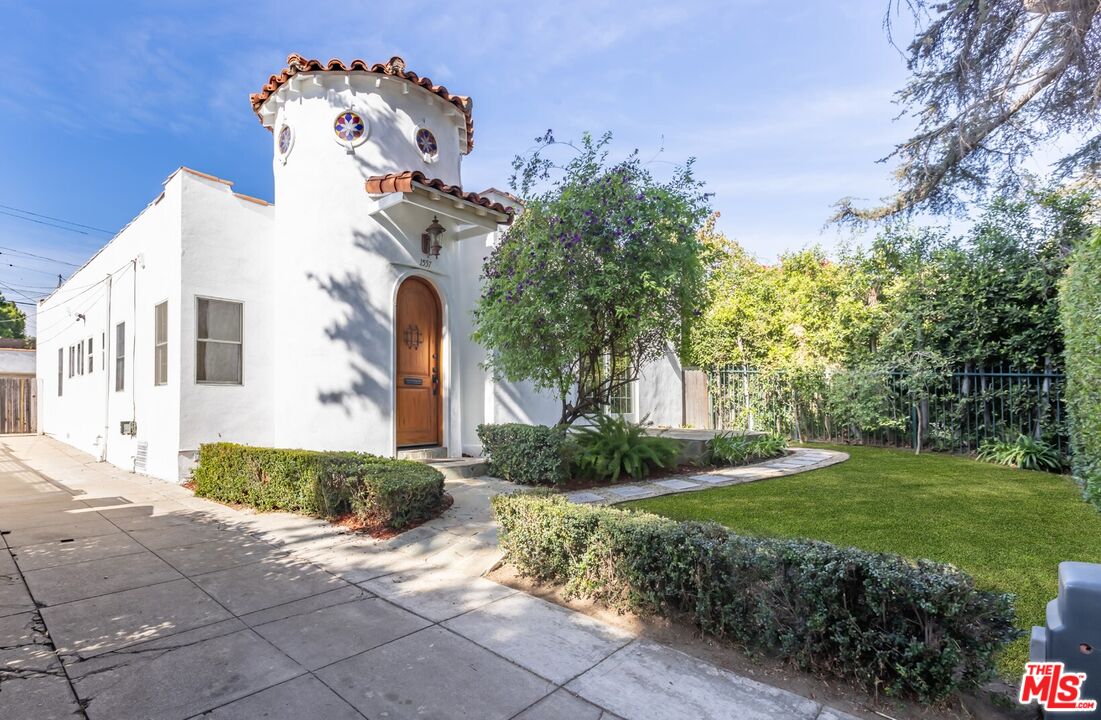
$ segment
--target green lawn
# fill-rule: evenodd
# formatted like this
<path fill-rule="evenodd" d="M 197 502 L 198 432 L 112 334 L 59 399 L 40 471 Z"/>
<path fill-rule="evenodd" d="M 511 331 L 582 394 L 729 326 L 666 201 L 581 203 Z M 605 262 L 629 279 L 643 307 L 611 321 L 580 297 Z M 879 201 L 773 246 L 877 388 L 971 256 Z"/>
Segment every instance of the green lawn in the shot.
<path fill-rule="evenodd" d="M 1083 501 L 1076 486 L 1068 477 L 1001 467 L 956 456 L 859 447 L 826 446 L 850 453 L 852 459 L 829 468 L 772 480 L 639 501 L 630 505 L 677 519 L 714 520 L 744 534 L 813 538 L 843 545 L 950 563 L 972 574 L 981 586 L 1015 594 L 1019 626 L 1026 631 L 1034 624 L 1043 624 L 1045 603 L 1057 593 L 1057 563 L 1063 560 L 1101 562 L 1101 514 Z M 1027 635 L 1011 645 L 999 663 L 1004 678 L 1016 680 L 1021 673 L 1028 654 Z"/>

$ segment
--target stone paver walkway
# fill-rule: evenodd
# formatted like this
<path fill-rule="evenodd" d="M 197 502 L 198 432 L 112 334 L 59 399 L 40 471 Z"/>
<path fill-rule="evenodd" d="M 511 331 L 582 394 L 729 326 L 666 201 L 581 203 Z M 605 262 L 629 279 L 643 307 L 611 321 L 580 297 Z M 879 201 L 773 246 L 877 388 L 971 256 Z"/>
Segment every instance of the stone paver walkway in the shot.
<path fill-rule="evenodd" d="M 351 720 L 418 717 L 492 720 L 714 718 L 823 720 L 849 717 L 811 700 L 736 675 L 598 621 L 478 577 L 498 556 L 488 499 L 513 487 L 487 477 L 447 484 L 456 504 L 445 516 L 386 542 L 350 535 L 326 523 L 294 515 L 249 513 L 196 498 L 182 487 L 126 473 L 45 437 L 7 437 L 0 443 L 0 719 L 183 720 L 187 718 Z"/>
<path fill-rule="evenodd" d="M 575 503 L 610 504 L 677 493 L 691 492 L 712 488 L 786 476 L 817 469 L 842 462 L 848 459 L 848 453 L 816 448 L 792 448 L 787 455 L 771 460 L 750 465 L 712 470 L 702 474 L 688 475 L 595 488 L 567 493 L 567 497 Z"/>

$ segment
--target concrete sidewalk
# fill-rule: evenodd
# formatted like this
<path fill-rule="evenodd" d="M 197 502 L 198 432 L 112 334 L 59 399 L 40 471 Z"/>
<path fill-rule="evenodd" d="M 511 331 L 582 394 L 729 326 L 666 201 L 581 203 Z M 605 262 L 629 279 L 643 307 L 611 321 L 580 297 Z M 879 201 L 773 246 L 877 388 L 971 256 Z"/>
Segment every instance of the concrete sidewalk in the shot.
<path fill-rule="evenodd" d="M 513 487 L 487 478 L 447 484 L 456 504 L 444 517 L 386 542 L 347 534 L 326 523 L 288 514 L 257 514 L 198 499 L 181 487 L 126 473 L 45 437 L 6 437 L 0 445 L 0 643 L 0 718 L 10 720 L 88 717 L 97 720 L 216 718 L 341 720 L 414 717 L 500 719 L 785 718 L 819 720 L 849 717 L 807 699 L 733 674 L 576 613 L 478 577 L 498 555 L 487 499 Z"/>

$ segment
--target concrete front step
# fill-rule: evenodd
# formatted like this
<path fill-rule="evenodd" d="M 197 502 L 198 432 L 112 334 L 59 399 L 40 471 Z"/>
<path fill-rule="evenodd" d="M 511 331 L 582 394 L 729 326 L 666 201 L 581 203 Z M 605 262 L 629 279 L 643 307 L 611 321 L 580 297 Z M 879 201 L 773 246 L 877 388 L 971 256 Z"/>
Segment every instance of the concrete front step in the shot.
<path fill-rule="evenodd" d="M 464 458 L 448 458 L 424 460 L 424 462 L 440 471 L 446 479 L 458 479 L 478 477 L 486 474 L 488 470 L 488 461 L 482 458 Z"/>
<path fill-rule="evenodd" d="M 397 450 L 397 458 L 402 459 L 422 461 L 447 458 L 447 447 L 434 446 L 428 447 L 401 449 Z"/>

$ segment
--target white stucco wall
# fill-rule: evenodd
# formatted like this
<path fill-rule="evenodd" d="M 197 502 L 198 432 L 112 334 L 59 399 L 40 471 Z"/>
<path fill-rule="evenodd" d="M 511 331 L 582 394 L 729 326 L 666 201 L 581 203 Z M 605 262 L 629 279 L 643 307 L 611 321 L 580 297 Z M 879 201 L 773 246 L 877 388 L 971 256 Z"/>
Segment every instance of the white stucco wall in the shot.
<path fill-rule="evenodd" d="M 176 479 L 179 426 L 179 364 L 170 362 L 168 385 L 153 386 L 154 305 L 169 300 L 169 337 L 175 337 L 179 321 L 180 259 L 180 185 L 178 173 L 166 181 L 163 194 L 37 308 L 38 373 L 41 379 L 39 430 L 121 467 L 133 470 L 139 442 L 148 444 L 145 473 L 165 479 Z M 69 377 L 69 346 L 91 338 L 94 346 L 90 373 Z M 122 321 L 126 324 L 124 390 L 115 391 L 115 326 Z M 135 419 L 138 429 L 136 438 L 120 433 L 120 422 Z M 64 359 L 63 392 L 59 397 L 57 383 L 59 348 Z"/>
<path fill-rule="evenodd" d="M 182 189 L 182 238 L 180 316 L 179 338 L 180 410 L 180 471 L 185 476 L 201 443 L 221 441 L 270 446 L 274 444 L 275 347 L 274 334 L 277 328 L 293 336 L 298 328 L 281 322 L 274 310 L 275 285 L 272 280 L 274 233 L 274 207 L 234 194 L 228 185 L 185 173 Z M 242 384 L 203 384 L 196 381 L 197 300 L 202 297 L 243 303 Z"/>

